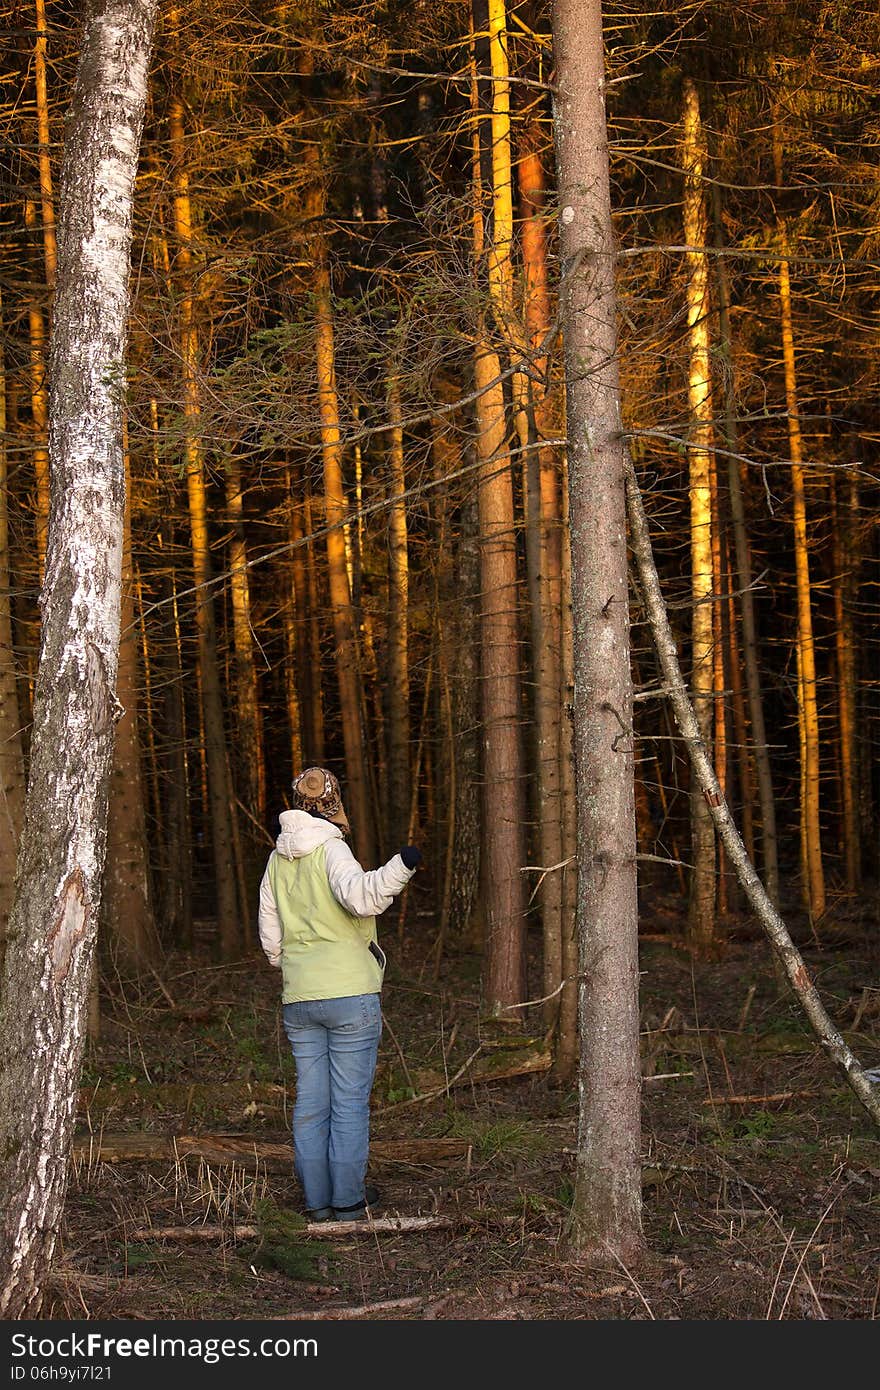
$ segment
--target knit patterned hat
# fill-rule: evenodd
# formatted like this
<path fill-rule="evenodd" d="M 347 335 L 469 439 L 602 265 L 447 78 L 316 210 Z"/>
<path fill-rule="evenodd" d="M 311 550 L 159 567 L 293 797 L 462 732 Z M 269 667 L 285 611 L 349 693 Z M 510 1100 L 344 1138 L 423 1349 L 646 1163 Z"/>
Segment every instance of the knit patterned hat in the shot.
<path fill-rule="evenodd" d="M 309 767 L 293 778 L 292 786 L 293 796 L 293 808 L 302 810 L 321 817 L 339 826 L 346 833 L 350 833 L 350 826 L 342 802 L 339 781 L 333 773 L 323 767 Z"/>

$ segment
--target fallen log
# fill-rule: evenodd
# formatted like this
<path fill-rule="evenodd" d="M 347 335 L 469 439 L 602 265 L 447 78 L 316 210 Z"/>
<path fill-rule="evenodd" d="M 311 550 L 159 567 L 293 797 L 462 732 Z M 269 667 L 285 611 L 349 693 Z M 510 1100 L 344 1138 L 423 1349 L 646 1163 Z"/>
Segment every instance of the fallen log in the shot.
<path fill-rule="evenodd" d="M 756 1105 L 783 1102 L 793 1098 L 812 1097 L 818 1093 L 814 1090 L 790 1090 L 769 1094 L 731 1095 L 712 1097 L 703 1100 L 702 1104 L 711 1106 L 734 1105 Z"/>
<path fill-rule="evenodd" d="M 409 1296 L 368 1304 L 343 1307 L 334 1307 L 317 1310 L 274 1315 L 270 1320 L 345 1320 L 361 1318 L 376 1314 L 380 1314 L 418 1308 L 424 1303 L 424 1296 Z"/>
<path fill-rule="evenodd" d="M 549 1070 L 553 1059 L 549 1045 L 543 1040 L 537 1047 L 513 1048 L 494 1051 L 488 1056 L 479 1056 L 484 1049 L 480 1044 L 453 1075 L 447 1078 L 438 1073 L 416 1073 L 420 1084 L 420 1093 L 401 1101 L 381 1107 L 377 1113 L 394 1111 L 431 1100 L 448 1093 L 453 1087 L 478 1082 L 493 1082 Z"/>
<path fill-rule="evenodd" d="M 269 1170 L 292 1171 L 293 1154 L 291 1142 L 270 1141 L 240 1134 L 165 1135 L 142 1132 L 98 1133 L 76 1136 L 72 1148 L 73 1157 L 91 1164 L 133 1161 L 157 1161 L 174 1162 L 192 1156 L 217 1165 L 232 1164 L 262 1166 Z M 452 1138 L 434 1139 L 374 1140 L 371 1145 L 371 1158 L 387 1162 L 435 1164 L 466 1157 L 470 1146 L 467 1140 Z"/>
<path fill-rule="evenodd" d="M 454 1220 L 447 1216 L 386 1216 L 359 1221 L 343 1220 L 305 1223 L 302 1227 L 291 1230 L 292 1240 L 299 1234 L 321 1238 L 364 1233 L 401 1234 L 430 1229 L 450 1229 Z M 126 1240 L 135 1242 L 166 1241 L 183 1243 L 220 1240 L 247 1241 L 259 1239 L 263 1233 L 258 1226 L 246 1224 L 230 1226 L 200 1224 L 189 1226 L 148 1226 L 126 1231 Z"/>

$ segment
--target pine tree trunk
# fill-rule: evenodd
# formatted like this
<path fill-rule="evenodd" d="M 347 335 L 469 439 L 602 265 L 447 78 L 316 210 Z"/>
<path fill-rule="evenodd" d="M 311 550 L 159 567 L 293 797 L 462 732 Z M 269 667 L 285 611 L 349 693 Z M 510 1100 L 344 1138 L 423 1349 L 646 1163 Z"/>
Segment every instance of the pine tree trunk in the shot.
<path fill-rule="evenodd" d="M 49 406 L 46 375 L 46 333 L 44 316 L 35 288 L 28 307 L 31 396 L 31 409 L 33 428 L 33 443 L 32 447 L 35 485 L 35 532 L 39 578 L 42 579 L 49 518 L 50 481 L 48 438 Z M 36 226 L 36 211 L 33 203 L 29 202 L 25 205 L 25 224 L 32 229 Z"/>
<path fill-rule="evenodd" d="M 838 691 L 838 718 L 840 753 L 840 801 L 842 813 L 842 833 L 846 888 L 851 893 L 858 892 L 861 880 L 861 840 L 858 807 L 856 724 L 856 638 L 853 619 L 855 526 L 858 504 L 858 481 L 854 472 L 845 481 L 848 492 L 845 508 L 841 506 L 834 474 L 831 480 L 835 632 Z"/>
<path fill-rule="evenodd" d="M 534 694 L 534 716 L 539 862 L 546 871 L 539 888 L 543 941 L 543 974 L 544 1016 L 548 1027 L 554 1026 L 560 1011 L 559 987 L 563 977 L 562 870 L 553 867 L 563 860 L 562 843 L 559 730 L 561 694 L 559 660 L 560 636 L 560 528 L 557 460 L 553 449 L 529 447 L 525 471 L 526 551 L 531 623 L 530 628 Z M 543 392 L 534 379 L 545 371 L 546 359 L 541 350 L 550 330 L 550 307 L 547 286 L 547 258 L 544 213 L 546 179 L 537 153 L 526 151 L 520 157 L 518 175 L 523 215 L 521 237 L 525 289 L 524 318 L 528 351 L 533 355 L 531 380 L 530 435 L 539 436 Z"/>
<path fill-rule="evenodd" d="M 254 824 L 263 825 L 266 814 L 266 784 L 262 734 L 262 722 L 254 657 L 247 547 L 245 538 L 241 470 L 240 460 L 233 454 L 227 458 L 226 498 L 231 528 L 229 563 L 234 642 L 238 764 L 244 784 L 245 803 L 250 814 L 250 829 L 253 834 Z"/>
<path fill-rule="evenodd" d="M 752 590 L 752 569 L 740 472 L 738 429 L 736 422 L 734 369 L 729 310 L 730 292 L 723 256 L 718 256 L 716 277 L 719 327 L 719 350 L 725 363 L 724 437 L 728 452 L 728 486 L 739 592 L 739 605 L 742 627 L 743 659 L 760 807 L 762 864 L 767 894 L 776 907 L 779 902 L 779 879 L 775 804 L 761 685 L 761 673 L 754 600 Z M 713 216 L 716 246 L 723 247 L 720 193 L 717 183 L 713 183 Z"/>
<path fill-rule="evenodd" d="M 525 802 L 520 722 L 518 593 L 513 487 L 500 359 L 489 339 L 486 321 L 479 325 L 474 362 L 476 450 L 480 466 L 478 490 L 480 576 L 480 680 L 482 732 L 481 883 L 485 922 L 483 988 L 484 1006 L 488 1013 L 514 1024 L 516 1016 L 506 1010 L 525 999 L 525 896 L 522 869 L 525 864 Z M 500 0 L 489 0 L 490 59 L 494 75 L 490 110 L 493 237 L 487 250 L 492 308 L 503 326 L 508 298 L 511 221 L 507 220 L 506 205 L 510 195 L 509 98 L 499 72 L 503 51 L 504 7 Z M 475 119 L 473 134 L 473 216 L 475 265 L 484 256 L 482 123 Z M 475 117 L 479 111 L 475 53 L 472 70 L 472 105 Z"/>
<path fill-rule="evenodd" d="M 116 957 L 120 972 L 137 974 L 148 963 L 156 960 L 158 944 L 150 899 L 146 835 L 138 727 L 138 668 L 131 553 L 129 460 L 126 440 L 124 446 L 126 501 L 124 520 L 121 585 L 121 626 L 116 693 L 123 711 L 117 721 L 110 792 L 111 813 L 108 823 L 106 867 L 101 917 L 109 930 L 108 947 Z"/>
<path fill-rule="evenodd" d="M 450 755 L 456 762 L 455 788 L 453 806 L 454 825 L 450 875 L 450 931 L 479 947 L 484 937 L 484 907 L 479 895 L 481 852 L 480 818 L 481 750 L 479 734 L 480 706 L 479 677 L 479 611 L 480 567 L 477 504 L 471 495 L 462 501 L 454 563 L 455 601 L 449 605 L 450 645 L 456 657 L 451 673 L 451 719 L 452 731 Z"/>
<path fill-rule="evenodd" d="M 4 970 L 0 1087 L 0 1149 L 5 1157 L 0 1176 L 0 1316 L 11 1320 L 36 1315 L 59 1227 L 65 1193 L 105 856 L 108 793 L 114 738 L 124 504 L 120 365 L 124 362 L 129 296 L 131 206 L 145 100 L 155 6 L 147 0 L 104 0 L 88 8 L 66 140 L 62 185 L 58 269 L 51 362 L 50 444 L 53 486 L 44 596 L 44 622 L 18 883 Z"/>
<path fill-rule="evenodd" d="M 51 296 L 54 292 L 57 269 L 57 245 L 50 149 L 51 143 L 48 102 L 47 75 L 47 53 L 48 39 L 45 0 L 35 0 L 36 36 L 34 54 L 35 101 L 37 118 L 38 160 L 46 283 Z"/>
<path fill-rule="evenodd" d="M 809 568 L 805 480 L 795 358 L 789 261 L 783 257 L 779 264 L 779 298 L 791 466 L 792 505 L 797 599 L 797 647 L 799 678 L 799 721 L 801 730 L 802 770 L 801 820 L 803 885 L 806 905 L 813 924 L 824 915 L 826 903 L 820 827 L 820 739 L 815 649 L 813 632 L 811 586 Z M 774 125 L 774 159 L 777 186 L 782 187 L 782 150 L 778 127 Z M 777 215 L 777 228 L 784 248 L 786 244 L 786 231 L 781 217 Z"/>
<path fill-rule="evenodd" d="M 206 484 L 201 433 L 201 406 L 198 376 L 199 349 L 192 288 L 192 216 L 184 141 L 184 106 L 181 97 L 170 98 L 169 123 L 174 163 L 174 220 L 178 249 L 175 268 L 180 277 L 180 350 L 183 375 L 183 410 L 186 432 L 184 452 L 194 579 L 202 718 L 204 726 L 204 754 L 208 796 L 206 809 L 213 849 L 219 947 L 223 959 L 232 959 L 240 953 L 241 939 L 231 787 L 228 772 L 223 702 L 219 670 Z"/>
<path fill-rule="evenodd" d="M 323 470 L 328 574 L 347 779 L 346 804 L 358 860 L 368 869 L 376 866 L 375 836 L 361 714 L 362 706 L 361 674 L 357 626 L 347 563 L 344 527 L 348 509 L 343 484 L 331 288 L 326 239 L 320 225 L 325 211 L 325 198 L 318 146 L 306 146 L 306 156 L 312 177 L 307 196 L 307 206 L 313 231 L 310 240 L 313 275 L 318 393 Z"/>
<path fill-rule="evenodd" d="M 561 994 L 552 1075 L 558 1083 L 570 1081 L 575 1075 L 578 1065 L 578 1018 L 579 990 L 577 984 L 579 967 L 577 805 L 573 739 L 574 692 L 575 688 L 572 609 L 572 574 L 569 515 L 569 495 L 567 463 L 563 456 L 560 568 L 560 694 L 561 710 L 558 731 L 558 752 L 560 779 L 561 864 L 561 931 L 563 988 Z"/>
<path fill-rule="evenodd" d="M 567 270 L 559 291 L 565 355 L 575 685 L 573 737 L 577 780 L 580 1093 L 575 1193 L 567 1235 L 572 1258 L 582 1262 L 607 1262 L 609 1254 L 628 1265 L 642 1253 L 638 943 L 632 692 L 629 658 L 629 614 L 623 443 L 616 333 L 615 248 L 612 229 L 606 123 L 602 15 L 599 0 L 557 0 L 552 14 L 556 69 L 555 128 L 559 193 L 560 257 Z"/>
<path fill-rule="evenodd" d="M 409 623 L 409 580 L 405 464 L 399 386 L 397 378 L 393 376 L 389 383 L 389 419 L 391 426 L 388 454 L 389 477 L 388 542 L 388 672 L 387 676 L 389 824 L 392 843 L 402 846 L 408 843 L 411 799 L 408 631 Z"/>
<path fill-rule="evenodd" d="M 684 185 L 683 214 L 688 267 L 687 306 L 689 357 L 688 397 L 691 421 L 689 455 L 692 625 L 692 697 L 703 740 L 708 749 L 714 749 L 713 608 L 712 509 L 711 505 L 712 423 L 713 412 L 709 360 L 709 306 L 707 258 L 705 252 L 706 225 L 702 176 L 704 153 L 698 98 L 694 82 L 684 81 L 683 143 Z M 687 938 L 697 955 L 712 952 L 715 941 L 716 849 L 712 815 L 698 787 L 691 794 L 692 871 Z"/>
<path fill-rule="evenodd" d="M 7 435 L 7 381 L 3 348 L 3 325 L 0 313 L 0 793 L 3 797 L 0 812 L 0 970 L 2 965 L 9 914 L 12 906 L 18 846 L 23 816 L 25 784 L 15 657 L 13 643 L 11 591 L 12 583 L 9 545 Z"/>

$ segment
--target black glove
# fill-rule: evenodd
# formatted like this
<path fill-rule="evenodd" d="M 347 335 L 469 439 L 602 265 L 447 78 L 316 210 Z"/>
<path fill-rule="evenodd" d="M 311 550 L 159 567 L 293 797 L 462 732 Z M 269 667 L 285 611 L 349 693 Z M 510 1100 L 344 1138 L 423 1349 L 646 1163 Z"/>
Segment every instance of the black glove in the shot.
<path fill-rule="evenodd" d="M 408 845 L 399 851 L 400 855 L 407 869 L 415 870 L 422 861 L 423 856 L 419 848 L 414 845 Z"/>

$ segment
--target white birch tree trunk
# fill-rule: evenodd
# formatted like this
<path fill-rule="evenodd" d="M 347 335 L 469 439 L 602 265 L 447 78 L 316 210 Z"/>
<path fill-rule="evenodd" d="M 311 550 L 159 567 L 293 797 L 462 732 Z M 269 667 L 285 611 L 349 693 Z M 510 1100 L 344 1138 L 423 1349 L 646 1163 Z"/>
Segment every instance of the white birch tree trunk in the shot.
<path fill-rule="evenodd" d="M 60 203 L 57 283 L 50 367 L 51 511 L 41 606 L 43 622 L 24 824 L 3 981 L 3 1012 L 0 1050 L 0 1318 L 15 1319 L 37 1313 L 63 1210 L 105 858 L 108 789 L 114 742 L 124 508 L 122 413 L 128 311 L 132 197 L 139 153 L 156 0 L 92 0 L 86 11 L 78 71 L 67 129 Z"/>

